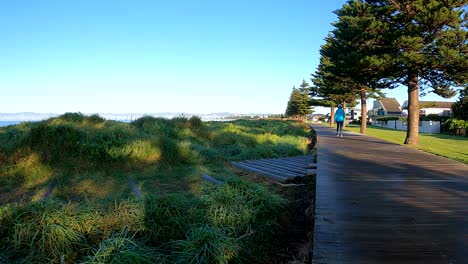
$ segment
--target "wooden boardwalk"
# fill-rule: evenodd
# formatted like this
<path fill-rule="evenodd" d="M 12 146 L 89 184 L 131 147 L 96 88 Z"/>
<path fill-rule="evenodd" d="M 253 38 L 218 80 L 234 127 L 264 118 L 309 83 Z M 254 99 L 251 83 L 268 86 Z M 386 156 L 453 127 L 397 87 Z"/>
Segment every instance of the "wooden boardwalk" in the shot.
<path fill-rule="evenodd" d="M 336 138 L 334 129 L 319 125 L 314 125 L 318 138 L 317 150 L 318 162 L 316 189 L 316 198 L 313 264 L 359 263 L 439 263 L 464 264 L 468 263 L 468 166 L 460 163 L 395 144 L 356 134 L 344 133 L 344 138 Z"/>
<path fill-rule="evenodd" d="M 300 177 L 314 173 L 315 173 L 316 165 L 314 159 L 312 155 L 308 155 L 304 156 L 301 156 L 285 158 L 265 159 L 257 160 L 250 160 L 239 162 L 232 162 L 233 165 L 239 168 L 271 179 L 280 182 L 284 182 L 290 179 L 294 179 L 296 177 Z"/>

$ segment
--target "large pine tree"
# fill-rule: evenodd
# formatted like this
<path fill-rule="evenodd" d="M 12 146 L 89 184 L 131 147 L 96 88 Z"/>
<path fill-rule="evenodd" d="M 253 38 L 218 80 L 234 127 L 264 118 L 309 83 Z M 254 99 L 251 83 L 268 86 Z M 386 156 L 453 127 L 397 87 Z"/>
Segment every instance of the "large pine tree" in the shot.
<path fill-rule="evenodd" d="M 419 92 L 433 92 L 443 97 L 448 98 L 455 95 L 454 88 L 466 84 L 468 63 L 467 50 L 467 20 L 466 11 L 468 0 L 365 0 L 375 8 L 387 7 L 391 12 L 382 15 L 379 19 L 389 25 L 389 34 L 385 34 L 387 46 L 393 50 L 392 71 L 388 76 L 408 86 L 408 129 L 405 144 L 418 144 L 419 114 Z"/>
<path fill-rule="evenodd" d="M 330 62 L 326 70 L 332 73 L 348 83 L 346 93 L 357 94 L 361 102 L 362 119 L 360 132 L 366 134 L 367 112 L 367 106 L 366 102 L 368 97 L 374 97 L 382 95 L 380 91 L 383 88 L 393 88 L 392 83 L 387 77 L 387 72 L 390 65 L 391 55 L 388 49 L 384 44 L 386 35 L 388 31 L 388 24 L 378 19 L 383 14 L 389 13 L 389 9 L 385 7 L 375 7 L 361 1 L 350 1 L 334 13 L 338 15 L 338 20 L 334 25 L 334 29 L 326 39 L 328 44 L 323 46 L 321 52 L 322 56 L 326 56 Z"/>

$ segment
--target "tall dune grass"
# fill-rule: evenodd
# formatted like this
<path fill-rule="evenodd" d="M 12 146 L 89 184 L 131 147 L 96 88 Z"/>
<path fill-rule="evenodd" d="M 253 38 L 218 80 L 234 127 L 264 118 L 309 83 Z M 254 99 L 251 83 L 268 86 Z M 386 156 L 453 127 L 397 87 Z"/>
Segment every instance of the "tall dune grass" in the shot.
<path fill-rule="evenodd" d="M 80 113 L 69 113 L 40 122 L 25 123 L 0 129 L 0 179 L 2 195 L 0 201 L 0 263 L 126 263 L 130 262 L 149 263 L 227 263 L 234 262 L 256 263 L 271 252 L 268 241 L 274 241 L 281 231 L 279 222 L 287 202 L 264 187 L 235 178 L 225 166 L 226 162 L 239 160 L 289 156 L 305 154 L 308 141 L 308 127 L 296 122 L 266 121 L 202 122 L 199 117 L 167 119 L 150 117 L 143 117 L 130 123 L 105 120 L 97 115 L 87 116 Z M 226 183 L 220 186 L 205 185 L 197 177 L 201 172 L 217 176 Z M 38 198 L 38 201 L 12 203 L 6 198 L 18 192 Z M 129 177 L 142 187 L 143 198 L 134 198 L 128 182 Z M 50 198 L 42 198 L 43 190 L 53 181 L 58 182 Z"/>

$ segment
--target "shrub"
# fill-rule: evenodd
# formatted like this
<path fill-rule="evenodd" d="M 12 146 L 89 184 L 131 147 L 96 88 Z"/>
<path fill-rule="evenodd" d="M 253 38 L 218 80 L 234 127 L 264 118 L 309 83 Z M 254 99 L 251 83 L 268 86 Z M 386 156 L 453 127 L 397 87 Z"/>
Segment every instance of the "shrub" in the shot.
<path fill-rule="evenodd" d="M 123 232 L 114 234 L 100 243 L 98 248 L 95 250 L 93 255 L 88 257 L 83 263 L 91 264 L 110 263 L 121 264 L 134 263 L 148 264 L 155 263 L 162 263 L 163 259 L 156 255 L 154 250 L 139 243 L 131 238 L 127 232 L 123 231 Z"/>
<path fill-rule="evenodd" d="M 286 205 L 286 200 L 271 192 L 262 186 L 235 178 L 229 178 L 222 186 L 206 186 L 202 198 L 207 207 L 207 216 L 209 221 L 214 225 L 230 228 L 237 233 L 242 233 L 251 228 L 255 230 L 257 226 L 275 222 Z"/>
<path fill-rule="evenodd" d="M 89 215 L 72 204 L 65 204 L 57 201 L 49 200 L 44 200 L 30 205 L 20 214 L 15 218 L 10 242 L 15 249 L 21 252 L 31 263 L 41 259 L 47 259 L 52 262 L 60 262 L 60 259 L 66 256 L 69 259 L 74 259 L 81 250 L 86 249 L 84 230 L 88 227 L 85 223 Z"/>
<path fill-rule="evenodd" d="M 185 195 L 173 193 L 175 194 L 170 194 L 150 195 L 145 198 L 145 210 L 144 221 L 149 237 L 151 243 L 158 245 L 164 244 L 170 240 L 175 240 L 184 238 L 186 233 L 192 226 L 194 224 L 201 222 L 202 212 L 201 204 L 194 198 Z"/>
<path fill-rule="evenodd" d="M 98 115 L 99 114 L 94 114 L 90 116 L 89 115 L 88 120 L 92 123 L 100 123 L 105 122 L 105 119 Z"/>
<path fill-rule="evenodd" d="M 222 186 L 206 186 L 202 198 L 207 208 L 207 221 L 216 227 L 225 229 L 232 237 L 243 237 L 240 241 L 241 249 L 241 255 L 247 259 L 258 260 L 269 252 L 265 249 L 266 245 L 275 239 L 275 235 L 279 228 L 278 219 L 282 216 L 285 211 L 287 203 L 285 199 L 269 191 L 264 187 L 259 185 L 235 178 L 229 178 Z"/>
<path fill-rule="evenodd" d="M 30 132 L 23 138 L 22 143 L 23 146 L 31 148 L 41 154 L 44 160 L 49 161 L 54 161 L 59 160 L 63 157 L 65 152 L 68 156 L 77 157 L 80 155 L 81 151 L 80 147 L 83 139 L 86 138 L 86 134 L 81 130 L 65 124 L 55 125 L 49 125 L 45 123 L 41 123 L 31 128 Z"/>
<path fill-rule="evenodd" d="M 191 164 L 196 163 L 197 159 L 196 157 L 196 153 L 192 151 L 191 147 L 191 143 L 187 141 L 183 141 L 181 142 L 169 137 L 165 136 L 161 136 L 158 142 L 158 146 L 160 150 L 161 156 L 161 161 L 164 165 L 171 166 L 179 165 L 184 164 Z"/>
<path fill-rule="evenodd" d="M 124 200 L 120 201 L 106 200 L 105 199 L 100 201 L 92 207 L 95 213 L 89 223 L 93 226 L 92 227 L 87 234 L 88 239 L 91 244 L 95 244 L 117 232 L 125 231 L 134 235 L 138 234 L 142 235 L 145 230 L 144 220 L 145 210 L 143 203 L 131 200 Z"/>
<path fill-rule="evenodd" d="M 223 132 L 215 134 L 211 142 L 214 147 L 230 145 L 235 144 L 237 143 L 239 139 L 239 135 L 231 132 Z"/>
<path fill-rule="evenodd" d="M 420 121 L 440 121 L 445 120 L 449 117 L 445 116 L 441 116 L 437 114 L 430 114 L 426 116 L 420 116 Z"/>
<path fill-rule="evenodd" d="M 144 116 L 132 122 L 131 125 L 135 127 L 141 131 L 147 134 L 156 135 L 164 135 L 168 137 L 176 139 L 179 135 L 178 134 L 178 129 L 175 124 L 175 122 L 164 118 L 157 118 L 150 116 Z"/>
<path fill-rule="evenodd" d="M 206 225 L 205 226 L 196 228 L 190 230 L 185 240 L 177 240 L 172 243 L 174 260 L 175 263 L 212 263 L 225 264 L 230 263 L 231 260 L 237 256 L 240 250 L 240 247 L 237 239 L 231 237 L 226 234 L 223 229 Z"/>
<path fill-rule="evenodd" d="M 0 237 L 3 237 L 0 241 L 0 249 L 9 245 L 7 237 L 8 238 L 10 235 L 11 229 L 14 223 L 14 221 L 17 215 L 20 211 L 18 207 L 19 206 L 14 206 L 10 204 L 6 204 L 8 205 L 2 205 L 0 208 Z"/>
<path fill-rule="evenodd" d="M 399 120 L 399 117 L 381 117 L 383 118 L 378 118 L 375 120 L 380 121 L 386 122 L 388 121 Z"/>
<path fill-rule="evenodd" d="M 468 121 L 461 120 L 455 119 L 449 119 L 442 124 L 447 127 L 447 128 L 451 130 L 462 129 L 467 129 L 468 127 Z"/>
<path fill-rule="evenodd" d="M 87 158 L 94 161 L 111 161 L 122 160 L 128 158 L 131 154 L 131 148 L 125 147 L 130 140 L 135 136 L 120 127 L 112 127 L 104 130 L 97 130 L 92 134 L 88 134 L 81 147 L 86 159 Z"/>
<path fill-rule="evenodd" d="M 203 126 L 203 122 L 200 117 L 196 116 L 192 116 L 188 121 L 190 125 L 190 128 L 193 129 L 198 130 L 196 129 L 201 129 Z"/>
<path fill-rule="evenodd" d="M 75 113 L 68 112 L 64 114 L 59 116 L 56 118 L 55 119 L 63 120 L 69 122 L 75 123 L 79 123 L 83 121 L 85 118 L 85 114 L 84 116 L 81 112 Z"/>

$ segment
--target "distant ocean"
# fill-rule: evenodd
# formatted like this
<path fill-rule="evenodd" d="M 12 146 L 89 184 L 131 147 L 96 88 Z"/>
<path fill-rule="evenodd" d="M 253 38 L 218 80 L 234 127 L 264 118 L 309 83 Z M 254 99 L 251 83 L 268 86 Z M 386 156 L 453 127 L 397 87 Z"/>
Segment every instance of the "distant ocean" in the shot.
<path fill-rule="evenodd" d="M 225 121 L 223 122 L 237 120 L 234 118 L 228 118 L 221 116 L 201 116 L 202 121 Z M 6 126 L 19 124 L 23 122 L 37 122 L 42 120 L 36 120 L 32 119 L 28 121 L 25 120 L 21 121 L 11 121 L 13 120 L 5 121 L 0 121 L 0 127 L 4 127 Z M 109 120 L 113 120 L 122 122 L 129 123 L 135 120 L 136 119 L 130 119 L 112 118 L 112 116 L 109 116 L 105 119 Z M 174 117 L 175 116 L 171 116 L 169 119 Z M 169 117 L 164 117 L 167 118 Z"/>
<path fill-rule="evenodd" d="M 0 127 L 2 127 L 10 125 L 15 125 L 26 121 L 0 121 Z"/>

